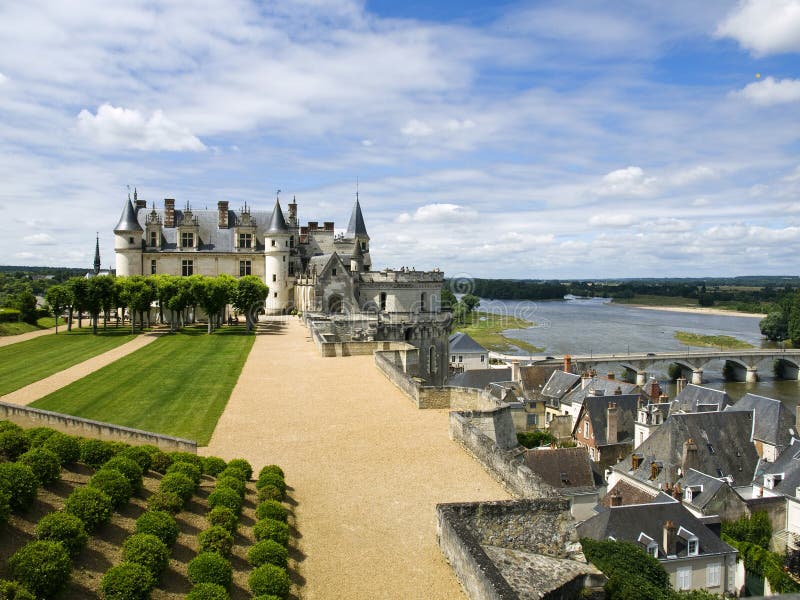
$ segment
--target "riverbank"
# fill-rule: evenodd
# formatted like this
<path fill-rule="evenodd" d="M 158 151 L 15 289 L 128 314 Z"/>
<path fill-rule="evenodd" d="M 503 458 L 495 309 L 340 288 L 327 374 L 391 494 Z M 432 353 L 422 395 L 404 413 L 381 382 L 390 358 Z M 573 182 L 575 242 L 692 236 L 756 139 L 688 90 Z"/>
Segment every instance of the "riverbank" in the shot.
<path fill-rule="evenodd" d="M 544 349 L 522 340 L 505 336 L 502 332 L 510 330 L 528 329 L 536 325 L 536 323 L 514 316 L 475 311 L 469 315 L 470 323 L 454 326 L 453 332 L 463 332 L 470 336 L 479 344 L 488 350 L 503 353 L 515 353 L 518 349 L 529 354 L 542 353 Z"/>
<path fill-rule="evenodd" d="M 672 312 L 685 313 L 703 314 L 721 316 L 733 316 L 755 318 L 763 318 L 768 315 L 761 313 L 738 312 L 740 311 L 708 307 L 697 307 L 661 306 L 630 304 L 623 304 L 625 306 L 647 310 L 652 310 Z"/>
<path fill-rule="evenodd" d="M 734 337 L 725 335 L 704 335 L 683 331 L 678 331 L 674 333 L 674 338 L 686 346 L 719 348 L 728 350 L 737 349 L 746 349 L 753 348 L 752 344 Z"/>

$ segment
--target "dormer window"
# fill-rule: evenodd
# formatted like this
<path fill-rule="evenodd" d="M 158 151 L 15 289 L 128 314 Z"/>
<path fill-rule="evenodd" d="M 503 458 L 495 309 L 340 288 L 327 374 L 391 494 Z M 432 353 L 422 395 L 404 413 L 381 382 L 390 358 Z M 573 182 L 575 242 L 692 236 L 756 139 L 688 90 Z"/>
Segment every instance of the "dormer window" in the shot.
<path fill-rule="evenodd" d="M 194 248 L 194 232 L 181 232 L 181 248 Z"/>
<path fill-rule="evenodd" d="M 703 489 L 703 485 L 696 485 L 694 486 L 687 486 L 684 493 L 684 500 L 688 502 L 692 502 L 693 498 L 697 495 L 701 493 Z"/>
<path fill-rule="evenodd" d="M 697 556 L 699 549 L 699 541 L 695 538 L 688 540 L 687 548 L 687 554 L 690 556 Z"/>
<path fill-rule="evenodd" d="M 659 545 L 654 542 L 647 546 L 647 553 L 654 557 L 654 558 L 658 558 L 658 546 Z"/>
<path fill-rule="evenodd" d="M 149 242 L 149 246 L 154 247 L 158 246 L 157 245 L 157 232 L 155 231 L 151 231 L 150 233 Z"/>
<path fill-rule="evenodd" d="M 768 489 L 774 489 L 775 485 L 777 485 L 783 478 L 784 473 L 777 473 L 775 474 L 771 474 L 765 475 L 764 483 L 764 487 Z"/>
<path fill-rule="evenodd" d="M 238 237 L 238 243 L 239 248 L 249 249 L 253 247 L 253 235 L 250 233 L 240 233 Z"/>
<path fill-rule="evenodd" d="M 688 530 L 681 526 L 678 530 L 677 535 L 686 541 L 687 555 L 690 556 L 697 556 L 699 553 L 699 541 L 697 536 Z"/>

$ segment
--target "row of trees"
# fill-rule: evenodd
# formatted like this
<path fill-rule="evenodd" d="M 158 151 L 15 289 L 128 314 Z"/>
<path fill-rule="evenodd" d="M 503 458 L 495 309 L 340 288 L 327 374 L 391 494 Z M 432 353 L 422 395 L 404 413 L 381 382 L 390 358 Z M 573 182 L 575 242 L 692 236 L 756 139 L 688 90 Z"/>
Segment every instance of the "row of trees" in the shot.
<path fill-rule="evenodd" d="M 450 310 L 453 315 L 453 320 L 455 324 L 466 324 L 471 322 L 471 314 L 480 305 L 480 297 L 470 294 L 464 294 L 459 301 L 447 285 L 442 289 L 441 300 L 441 306 L 443 310 Z"/>
<path fill-rule="evenodd" d="M 779 341 L 790 340 L 795 347 L 800 347 L 800 291 L 792 291 L 784 294 L 776 303 L 776 309 L 770 312 L 760 323 L 760 329 L 762 334 L 772 341 Z"/>
<path fill-rule="evenodd" d="M 126 308 L 130 316 L 131 332 L 135 331 L 137 314 L 141 328 L 145 327 L 145 315 L 149 319 L 150 311 L 154 303 L 158 306 L 160 322 L 169 322 L 172 331 L 177 320 L 181 327 L 186 321 L 188 309 L 200 307 L 208 316 L 208 333 L 221 324 L 224 309 L 228 303 L 245 316 L 248 331 L 252 330 L 252 325 L 267 296 L 269 289 L 261 279 L 255 276 L 247 276 L 236 279 L 227 275 L 212 277 L 197 275 L 186 277 L 166 275 L 124 277 L 100 276 L 88 279 L 74 277 L 63 284 L 50 287 L 45 296 L 51 311 L 56 319 L 56 333 L 58 325 L 58 318 L 64 311 L 68 311 L 68 329 L 72 328 L 73 314 L 77 311 L 79 328 L 84 311 L 91 316 L 93 334 L 97 333 L 99 316 L 104 316 L 103 325 L 105 329 L 111 313 L 115 313 L 121 308 Z"/>

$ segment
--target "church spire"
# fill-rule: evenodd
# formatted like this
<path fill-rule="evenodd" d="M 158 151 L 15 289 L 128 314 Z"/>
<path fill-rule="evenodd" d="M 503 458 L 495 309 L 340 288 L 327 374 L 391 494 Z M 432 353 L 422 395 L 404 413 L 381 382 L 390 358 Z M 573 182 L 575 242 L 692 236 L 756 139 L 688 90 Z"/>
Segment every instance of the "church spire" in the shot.
<path fill-rule="evenodd" d="M 347 237 L 364 237 L 369 239 L 361 209 L 357 192 L 356 196 L 356 200 L 350 219 L 347 231 Z"/>
<path fill-rule="evenodd" d="M 94 274 L 97 275 L 99 274 L 101 266 L 100 252 L 99 245 L 99 233 L 98 231 L 96 241 L 96 245 L 94 261 Z"/>

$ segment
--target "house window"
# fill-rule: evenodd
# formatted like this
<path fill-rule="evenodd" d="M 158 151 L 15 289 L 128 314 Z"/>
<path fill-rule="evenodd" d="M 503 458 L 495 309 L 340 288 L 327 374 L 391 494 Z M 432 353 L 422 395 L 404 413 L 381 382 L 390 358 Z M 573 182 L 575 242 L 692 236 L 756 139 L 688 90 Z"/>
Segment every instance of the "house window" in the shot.
<path fill-rule="evenodd" d="M 150 264 L 150 270 L 151 274 L 156 274 L 157 272 L 157 260 L 153 259 Z"/>
<path fill-rule="evenodd" d="M 252 248 L 252 233 L 239 233 L 239 248 Z"/>
<path fill-rule="evenodd" d="M 590 447 L 589 450 L 590 459 L 593 461 L 595 460 L 595 449 L 592 447 Z"/>
<path fill-rule="evenodd" d="M 272 281 L 275 282 L 277 281 L 277 276 L 278 275 L 274 274 L 272 276 Z"/>
<path fill-rule="evenodd" d="M 456 359 L 455 355 L 452 355 L 451 358 L 451 362 L 455 362 L 456 360 Z"/>
<path fill-rule="evenodd" d="M 676 584 L 677 590 L 687 590 L 691 589 L 692 569 L 690 565 L 686 567 L 681 567 L 677 569 Z"/>
<path fill-rule="evenodd" d="M 275 291 L 273 297 L 276 298 L 278 297 L 277 291 L 276 293 Z"/>
<path fill-rule="evenodd" d="M 546 419 L 545 417 L 546 424 L 549 424 L 551 419 L 552 415 L 551 413 L 546 413 Z"/>
<path fill-rule="evenodd" d="M 272 239 L 274 240 L 271 240 L 271 246 L 274 247 L 276 246 L 276 240 Z"/>
<path fill-rule="evenodd" d="M 283 262 L 286 262 L 286 256 L 283 256 Z"/>
<path fill-rule="evenodd" d="M 290 248 L 293 248 L 294 246 L 294 239 L 292 235 L 289 240 L 289 244 Z"/>
<path fill-rule="evenodd" d="M 181 246 L 185 248 L 194 246 L 194 234 L 190 232 L 181 232 Z"/>
<path fill-rule="evenodd" d="M 459 363 L 463 362 L 463 355 L 459 355 L 458 360 Z"/>
<path fill-rule="evenodd" d="M 658 558 L 658 545 L 656 544 L 652 544 L 648 546 L 647 551 L 650 555 L 656 558 Z"/>
<path fill-rule="evenodd" d="M 189 276 L 193 275 L 193 260 L 185 260 L 185 259 L 181 261 L 182 271 L 182 276 Z"/>
<path fill-rule="evenodd" d="M 385 312 L 386 308 L 386 304 L 387 296 L 385 292 L 381 292 L 380 297 L 380 310 Z"/>
<path fill-rule="evenodd" d="M 244 260 L 239 262 L 239 266 L 240 276 L 252 275 L 251 264 L 251 260 Z"/>
<path fill-rule="evenodd" d="M 134 243 L 134 239 L 133 237 L 129 237 L 129 244 L 133 244 Z"/>
<path fill-rule="evenodd" d="M 687 545 L 687 554 L 690 556 L 697 556 L 699 547 L 698 540 L 696 539 L 689 539 Z"/>
<path fill-rule="evenodd" d="M 420 312 L 426 312 L 426 295 L 423 291 L 420 296 Z"/>
<path fill-rule="evenodd" d="M 584 421 L 584 432 L 583 434 L 585 438 L 588 438 L 589 436 L 589 424 L 588 420 L 586 421 Z"/>
<path fill-rule="evenodd" d="M 360 243 L 362 252 L 365 251 L 366 251 L 366 242 L 362 241 Z"/>
<path fill-rule="evenodd" d="M 151 230 L 150 235 L 150 246 L 154 248 L 157 244 L 157 232 Z"/>
<path fill-rule="evenodd" d="M 485 359 L 486 357 L 485 355 L 481 355 L 480 360 L 481 363 L 485 363 Z"/>
<path fill-rule="evenodd" d="M 337 276 L 337 269 L 335 268 L 332 269 L 332 274 L 333 276 Z"/>
<path fill-rule="evenodd" d="M 720 585 L 721 577 L 721 563 L 716 563 L 714 564 L 709 564 L 706 569 L 707 577 L 707 587 L 717 587 Z"/>
<path fill-rule="evenodd" d="M 537 414 L 533 414 L 532 416 L 531 414 L 531 419 L 532 423 L 534 426 L 538 426 L 538 416 Z"/>

